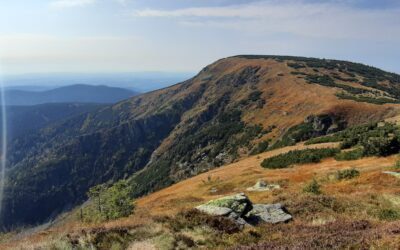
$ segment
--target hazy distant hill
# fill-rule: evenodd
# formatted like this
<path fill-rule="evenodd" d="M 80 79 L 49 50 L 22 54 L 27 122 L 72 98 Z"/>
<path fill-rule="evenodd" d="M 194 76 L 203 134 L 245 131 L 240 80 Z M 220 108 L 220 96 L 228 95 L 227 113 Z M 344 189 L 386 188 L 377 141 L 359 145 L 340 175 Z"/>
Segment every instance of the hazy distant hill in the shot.
<path fill-rule="evenodd" d="M 137 93 L 130 90 L 121 88 L 104 86 L 103 85 L 95 86 L 91 85 L 77 84 L 44 91 L 9 90 L 6 93 L 6 105 L 34 105 L 48 103 L 114 103 L 136 95 Z"/>
<path fill-rule="evenodd" d="M 146 92 L 166 87 L 190 78 L 196 74 L 193 72 L 133 72 L 129 73 L 62 73 L 40 74 L 28 74 L 9 76 L 5 75 L 3 80 L 8 89 L 28 90 L 30 91 L 47 90 L 54 87 L 51 86 L 65 86 L 73 84 L 103 85 L 112 86 L 116 86 L 140 92 Z"/>
<path fill-rule="evenodd" d="M 11 140 L 27 133 L 36 131 L 50 124 L 64 120 L 72 117 L 72 116 L 92 111 L 104 106 L 106 104 L 78 103 L 47 103 L 49 104 L 44 104 L 29 106 L 7 106 L 8 139 Z"/>

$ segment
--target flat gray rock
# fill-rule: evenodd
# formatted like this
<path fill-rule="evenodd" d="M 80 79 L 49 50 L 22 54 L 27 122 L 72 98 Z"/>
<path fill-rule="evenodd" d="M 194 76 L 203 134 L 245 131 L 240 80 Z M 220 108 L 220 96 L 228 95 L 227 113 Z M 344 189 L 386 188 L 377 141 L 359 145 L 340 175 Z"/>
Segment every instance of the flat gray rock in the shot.
<path fill-rule="evenodd" d="M 244 227 L 247 223 L 243 216 L 247 213 L 252 209 L 252 203 L 244 193 L 240 193 L 235 195 L 227 196 L 213 200 L 211 200 L 205 204 L 195 207 L 200 211 L 201 211 L 210 215 L 219 216 L 223 216 L 230 219 L 236 223 L 241 227 Z"/>
<path fill-rule="evenodd" d="M 221 207 L 210 205 L 203 204 L 195 208 L 197 209 L 200 211 L 201 211 L 210 215 L 221 216 L 225 216 L 229 215 L 232 211 L 232 209 L 225 207 Z"/>
<path fill-rule="evenodd" d="M 255 217 L 262 221 L 274 224 L 288 221 L 292 219 L 292 216 L 284 211 L 283 206 L 280 204 L 254 204 L 252 210 L 246 215 L 249 217 Z"/>
<path fill-rule="evenodd" d="M 260 180 L 252 187 L 247 188 L 247 191 L 260 192 L 265 191 L 269 191 L 275 189 L 280 189 L 280 186 L 275 184 L 267 184 L 264 180 Z"/>
<path fill-rule="evenodd" d="M 229 196 L 227 196 L 213 200 L 210 201 L 203 205 L 210 206 L 224 208 L 228 208 L 230 209 L 241 216 L 245 215 L 248 212 L 252 209 L 252 205 L 251 202 L 245 194 L 241 193 Z"/>
<path fill-rule="evenodd" d="M 230 219 L 238 224 L 239 226 L 244 227 L 245 225 L 254 224 L 261 222 L 271 223 L 274 224 L 288 221 L 292 219 L 291 215 L 287 213 L 281 204 L 255 204 L 253 205 L 246 195 L 242 193 L 223 197 L 222 198 L 211 200 L 205 204 L 195 207 L 199 210 L 210 215 L 219 216 L 223 216 Z"/>

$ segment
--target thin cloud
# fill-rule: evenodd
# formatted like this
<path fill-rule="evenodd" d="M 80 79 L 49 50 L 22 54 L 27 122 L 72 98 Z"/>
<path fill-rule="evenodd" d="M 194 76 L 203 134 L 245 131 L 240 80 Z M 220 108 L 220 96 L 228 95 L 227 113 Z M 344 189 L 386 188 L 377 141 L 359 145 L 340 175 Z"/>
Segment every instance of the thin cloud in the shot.
<path fill-rule="evenodd" d="M 295 16 L 299 14 L 306 15 L 310 15 L 315 14 L 330 6 L 326 4 L 315 4 L 283 2 L 262 1 L 262 2 L 246 4 L 217 7 L 205 7 L 189 8 L 170 10 L 147 9 L 135 11 L 133 15 L 140 17 L 201 17 L 238 18 L 260 18 L 269 16 L 276 17 Z M 283 9 L 290 12 L 281 11 Z M 300 13 L 300 11 L 305 11 L 305 13 Z"/>
<path fill-rule="evenodd" d="M 75 7 L 80 7 L 93 4 L 97 1 L 95 0 L 55 0 L 57 1 L 53 1 L 50 3 L 50 7 L 58 9 L 68 8 Z"/>
<path fill-rule="evenodd" d="M 322 37 L 336 39 L 371 39 L 379 41 L 391 40 L 389 41 L 400 40 L 400 31 L 398 28 L 400 25 L 400 8 L 380 9 L 373 9 L 357 8 L 345 1 L 340 3 L 324 2 L 326 3 L 316 2 L 312 3 L 308 2 L 294 1 L 263 1 L 255 3 L 217 7 L 209 7 L 189 8 L 170 10 L 148 9 L 140 10 L 133 13 L 134 16 L 144 18 L 168 18 L 176 19 L 181 25 L 198 27 L 205 26 L 229 29 L 239 29 L 251 33 L 283 33 L 311 37 Z"/>

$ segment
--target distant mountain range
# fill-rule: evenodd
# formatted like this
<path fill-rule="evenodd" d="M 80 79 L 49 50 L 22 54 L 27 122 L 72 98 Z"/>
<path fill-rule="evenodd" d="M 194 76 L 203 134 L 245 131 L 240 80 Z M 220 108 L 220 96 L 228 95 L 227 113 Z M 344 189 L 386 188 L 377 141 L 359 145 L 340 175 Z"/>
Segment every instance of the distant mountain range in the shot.
<path fill-rule="evenodd" d="M 12 140 L 33 131 L 39 130 L 50 124 L 53 124 L 57 122 L 61 122 L 72 117 L 73 116 L 96 110 L 102 107 L 106 106 L 106 104 L 80 103 L 47 103 L 49 104 L 44 104 L 28 106 L 7 106 L 7 117 L 8 139 Z"/>
<path fill-rule="evenodd" d="M 5 75 L 2 79 L 7 89 L 37 91 L 47 90 L 51 88 L 65 86 L 73 84 L 103 85 L 120 87 L 140 92 L 146 92 L 166 87 L 185 80 L 195 75 L 195 72 L 134 72 L 130 73 L 53 73 L 47 74 L 39 73 L 35 74 L 11 75 Z"/>
<path fill-rule="evenodd" d="M 101 85 L 96 86 L 92 85 L 76 84 L 43 91 L 38 91 L 20 90 L 12 89 L 6 90 L 6 105 L 9 106 L 34 105 L 48 103 L 114 103 L 135 96 L 137 92 L 122 88 L 112 87 Z"/>

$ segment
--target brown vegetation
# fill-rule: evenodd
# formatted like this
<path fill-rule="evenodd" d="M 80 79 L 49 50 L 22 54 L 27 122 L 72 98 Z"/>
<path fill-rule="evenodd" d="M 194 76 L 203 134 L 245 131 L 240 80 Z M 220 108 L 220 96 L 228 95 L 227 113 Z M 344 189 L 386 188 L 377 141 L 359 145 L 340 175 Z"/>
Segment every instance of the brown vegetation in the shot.
<path fill-rule="evenodd" d="M 79 221 L 79 209 L 70 213 L 65 218 L 48 229 L 26 236 L 10 235 L 3 245 L 3 249 L 34 249 L 50 245 L 52 240 L 75 247 L 81 242 L 94 245 L 100 249 L 108 249 L 112 247 L 129 247 L 130 243 L 151 247 L 178 248 L 201 247 L 215 249 L 278 249 L 365 248 L 372 246 L 379 248 L 398 248 L 400 244 L 399 220 L 392 211 L 399 210 L 400 180 L 381 172 L 394 166 L 397 157 L 371 157 L 350 161 L 337 161 L 333 158 L 325 159 L 318 163 L 296 165 L 283 169 L 262 169 L 259 164 L 265 159 L 289 151 L 310 148 L 338 147 L 338 143 L 325 143 L 307 146 L 299 144 L 247 157 L 246 152 L 239 150 L 239 161 L 208 171 L 136 200 L 135 214 L 127 218 L 104 223 L 87 224 Z M 236 101 L 248 96 L 256 89 L 262 92 L 261 96 L 266 105 L 247 109 L 240 118 L 248 124 L 261 124 L 263 128 L 273 128 L 271 132 L 254 139 L 253 144 L 270 139 L 277 140 L 291 127 L 303 122 L 306 117 L 317 114 L 332 114 L 343 119 L 350 125 L 379 120 L 391 117 L 399 113 L 399 104 L 376 105 L 369 103 L 338 99 L 336 95 L 337 89 L 308 83 L 301 76 L 290 74 L 294 70 L 285 63 L 271 59 L 258 59 L 250 60 L 236 57 L 221 60 L 207 67 L 184 89 L 180 85 L 147 94 L 119 104 L 114 108 L 127 104 L 135 110 L 130 115 L 140 117 L 163 108 L 185 96 L 199 91 L 205 77 L 213 76 L 202 96 L 191 109 L 183 114 L 180 122 L 153 154 L 153 158 L 165 154 L 192 119 L 202 112 L 223 92 L 217 82 L 230 73 L 242 71 L 249 67 L 257 67 L 260 77 L 253 87 L 240 88 L 233 95 L 228 105 L 236 106 Z M 228 220 L 205 215 L 191 209 L 209 200 L 243 191 L 254 203 L 282 203 L 295 219 L 291 223 L 275 225 L 262 225 L 240 231 Z M 247 192 L 247 188 L 252 186 L 260 179 L 280 185 L 282 189 L 265 192 Z M 360 172 L 352 178 L 337 178 L 337 172 L 353 168 Z M 319 192 L 303 193 L 304 187 L 314 179 L 319 183 Z M 297 69 L 304 73 L 314 73 L 311 68 Z M 319 69 L 322 74 L 333 73 L 326 69 Z M 346 84 L 363 88 L 356 82 Z M 230 88 L 225 86 L 224 91 Z M 181 178 L 175 173 L 177 179 Z"/>

